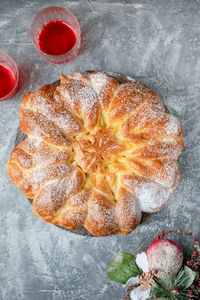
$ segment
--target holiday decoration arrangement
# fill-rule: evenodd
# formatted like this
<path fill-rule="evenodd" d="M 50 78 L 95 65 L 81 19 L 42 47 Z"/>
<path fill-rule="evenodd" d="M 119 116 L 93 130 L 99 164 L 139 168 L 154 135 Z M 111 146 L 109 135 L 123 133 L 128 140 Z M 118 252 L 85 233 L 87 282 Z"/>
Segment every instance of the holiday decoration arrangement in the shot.
<path fill-rule="evenodd" d="M 166 232 L 162 231 L 160 235 L 157 236 L 155 241 L 149 245 L 148 249 L 139 253 L 135 257 L 133 254 L 124 252 L 119 253 L 110 263 L 107 271 L 107 275 L 110 279 L 123 284 L 127 291 L 124 300 L 167 299 L 175 300 L 196 299 L 200 299 L 200 280 L 199 276 L 200 272 L 200 249 L 197 237 L 191 233 L 180 230 L 169 230 Z M 176 233 L 188 237 L 188 246 L 182 250 L 180 246 L 174 241 L 165 237 L 171 233 Z"/>

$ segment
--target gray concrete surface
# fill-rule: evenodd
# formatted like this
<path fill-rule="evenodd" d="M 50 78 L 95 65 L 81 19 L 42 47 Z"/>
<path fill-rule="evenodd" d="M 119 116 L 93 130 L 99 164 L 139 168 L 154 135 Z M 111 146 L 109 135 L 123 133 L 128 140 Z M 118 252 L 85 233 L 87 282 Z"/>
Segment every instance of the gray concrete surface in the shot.
<path fill-rule="evenodd" d="M 120 285 L 107 279 L 105 272 L 108 262 L 121 250 L 135 253 L 150 242 L 161 229 L 183 228 L 199 235 L 200 231 L 200 117 L 200 1 L 188 0 L 150 1 L 146 0 L 136 1 L 68 1 L 0 0 L 0 48 L 10 54 L 17 62 L 20 73 L 20 88 L 15 98 L 0 103 L 0 265 L 0 299 L 7 300 L 73 300 L 77 299 L 84 300 L 119 300 L 123 298 L 124 290 Z M 128 236 L 117 235 L 104 238 L 91 238 L 74 235 L 42 221 L 33 215 L 32 207 L 19 190 L 9 180 L 5 166 L 13 147 L 18 124 L 18 112 L 23 94 L 58 79 L 60 72 L 66 73 L 90 69 L 110 70 L 127 74 L 141 81 L 159 93 L 171 112 L 175 113 L 182 121 L 185 134 L 184 139 L 185 147 L 180 159 L 181 183 L 167 206 Z M 34 14 L 42 8 L 52 5 L 59 5 L 67 8 L 76 14 L 82 29 L 82 48 L 76 59 L 65 65 L 52 65 L 44 61 L 35 50 L 30 40 L 29 29 Z"/>

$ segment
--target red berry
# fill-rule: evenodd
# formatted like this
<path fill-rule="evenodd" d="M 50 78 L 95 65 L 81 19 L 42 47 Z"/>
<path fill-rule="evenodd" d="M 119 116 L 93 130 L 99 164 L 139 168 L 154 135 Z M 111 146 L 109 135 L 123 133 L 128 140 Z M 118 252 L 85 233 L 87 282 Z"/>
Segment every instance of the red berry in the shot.
<path fill-rule="evenodd" d="M 170 233 L 173 231 L 169 230 L 166 232 Z"/>
<path fill-rule="evenodd" d="M 192 297 L 193 293 L 191 290 L 189 293 Z"/>
<path fill-rule="evenodd" d="M 178 286 L 176 284 L 175 289 L 178 290 Z"/>
<path fill-rule="evenodd" d="M 153 272 L 153 274 L 156 274 L 154 275 L 158 274 L 158 270 L 154 269 Z"/>
<path fill-rule="evenodd" d="M 161 233 L 162 237 L 165 233 L 163 230 Z"/>
<path fill-rule="evenodd" d="M 154 299 L 157 299 L 157 297 L 158 296 L 154 295 Z"/>
<path fill-rule="evenodd" d="M 195 258 L 197 256 L 197 252 L 195 251 L 193 255 Z"/>
<path fill-rule="evenodd" d="M 160 239 L 160 235 L 157 235 L 156 238 L 158 241 Z"/>

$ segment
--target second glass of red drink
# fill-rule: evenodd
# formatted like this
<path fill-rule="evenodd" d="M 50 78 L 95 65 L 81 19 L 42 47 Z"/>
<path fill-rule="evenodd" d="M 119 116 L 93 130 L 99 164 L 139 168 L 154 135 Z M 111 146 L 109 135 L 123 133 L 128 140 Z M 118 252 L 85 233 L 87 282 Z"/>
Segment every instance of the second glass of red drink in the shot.
<path fill-rule="evenodd" d="M 18 89 L 19 78 L 19 74 L 17 66 L 13 59 L 6 53 L 0 50 L 0 101 L 3 101 L 8 99 L 14 96 L 16 93 Z"/>
<path fill-rule="evenodd" d="M 42 10 L 37 13 L 32 22 L 30 32 L 33 43 L 35 47 L 46 61 L 57 64 L 64 63 L 74 58 L 77 54 L 80 47 L 80 37 L 81 33 L 80 26 L 77 19 L 71 12 L 64 8 L 54 6 L 56 7 L 49 7 Z"/>

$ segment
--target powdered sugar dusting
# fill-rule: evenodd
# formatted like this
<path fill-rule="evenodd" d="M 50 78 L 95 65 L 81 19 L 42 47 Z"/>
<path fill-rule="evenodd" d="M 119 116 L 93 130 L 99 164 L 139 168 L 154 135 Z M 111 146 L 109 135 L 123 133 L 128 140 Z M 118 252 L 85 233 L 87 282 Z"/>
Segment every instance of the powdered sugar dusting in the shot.
<path fill-rule="evenodd" d="M 168 114 L 166 114 L 166 122 L 165 127 L 166 135 L 171 136 L 176 136 L 181 130 L 181 125 L 179 121 L 175 116 Z"/>
<path fill-rule="evenodd" d="M 76 80 L 71 80 L 71 81 L 58 87 L 58 90 L 60 94 L 67 106 L 69 106 L 74 115 L 77 116 L 82 119 L 83 122 L 85 126 L 85 128 L 91 129 L 92 128 L 96 125 L 98 121 L 99 111 L 99 103 L 98 98 L 95 92 L 92 88 L 85 84 Z"/>
<path fill-rule="evenodd" d="M 161 161 L 161 165 L 160 169 L 156 170 L 158 171 L 157 175 L 153 175 L 154 180 L 161 184 L 168 188 L 169 188 L 173 187 L 176 183 L 178 172 L 178 165 L 177 161 L 169 159 L 167 159 Z M 154 164 L 153 160 L 150 165 L 155 171 L 157 167 L 156 163 L 155 162 Z M 160 165 L 160 162 L 159 163 Z"/>
<path fill-rule="evenodd" d="M 144 212 L 150 213 L 160 209 L 168 200 L 170 195 L 172 191 L 168 190 L 160 185 L 153 182 L 147 180 L 143 180 L 139 181 L 137 179 L 133 178 L 127 178 L 125 179 L 124 180 L 124 184 L 130 189 L 134 191 L 136 196 L 138 199 L 140 206 L 141 210 Z"/>
<path fill-rule="evenodd" d="M 138 157 L 147 159 L 164 158 L 178 159 L 179 155 L 181 151 L 181 146 L 176 140 L 172 140 L 162 139 L 161 141 L 157 141 L 151 142 L 153 141 L 148 141 L 145 143 L 139 148 L 134 149 L 132 152 L 133 157 Z"/>
<path fill-rule="evenodd" d="M 101 207 L 98 203 L 96 203 L 92 205 L 92 208 L 91 213 L 94 220 L 99 224 L 101 224 L 102 218 L 103 215 L 104 222 L 107 224 L 110 223 L 111 223 L 112 225 L 114 217 L 113 219 L 114 214 L 113 211 L 113 207 L 107 208 L 109 207 L 105 208 Z M 103 224 L 101 225 L 103 226 L 106 224 Z"/>
<path fill-rule="evenodd" d="M 41 190 L 40 194 L 39 195 L 36 199 L 37 203 L 37 206 L 41 212 L 44 208 L 47 209 L 53 208 L 56 210 L 62 205 L 66 204 L 69 197 L 79 192 L 80 190 L 80 183 L 77 179 L 77 171 L 73 170 L 71 170 L 71 172 L 67 174 L 63 174 L 64 179 L 60 175 L 59 179 L 51 181 L 44 186 Z"/>
<path fill-rule="evenodd" d="M 87 113 L 92 111 L 93 109 L 97 104 L 98 100 L 92 89 L 87 86 L 83 86 L 79 91 L 76 97 L 79 99 L 81 107 L 82 107 L 83 111 Z"/>
<path fill-rule="evenodd" d="M 31 111 L 38 112 L 42 113 L 45 117 L 53 122 L 67 133 L 73 133 L 81 130 L 81 125 L 79 121 L 75 118 L 73 114 L 66 109 L 62 103 L 63 102 L 55 102 L 54 95 L 55 87 L 54 85 L 52 90 L 52 86 L 45 86 L 33 93 L 32 92 L 30 97 L 25 105 L 26 109 L 30 109 Z"/>
<path fill-rule="evenodd" d="M 105 89 L 105 88 L 109 83 L 109 77 L 104 73 L 98 72 L 93 75 L 91 76 L 90 77 L 92 83 L 92 86 L 96 93 L 99 95 L 101 91 Z"/>

